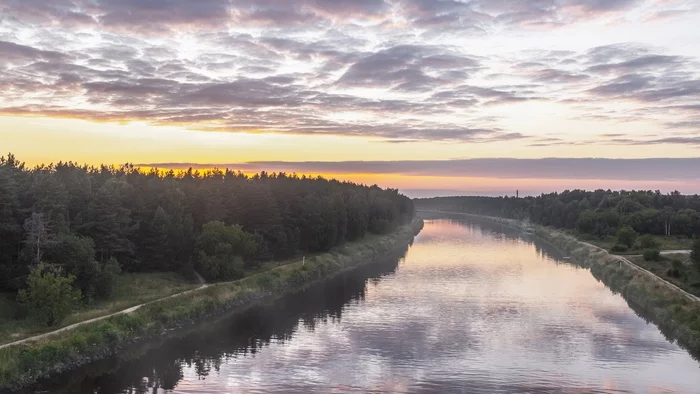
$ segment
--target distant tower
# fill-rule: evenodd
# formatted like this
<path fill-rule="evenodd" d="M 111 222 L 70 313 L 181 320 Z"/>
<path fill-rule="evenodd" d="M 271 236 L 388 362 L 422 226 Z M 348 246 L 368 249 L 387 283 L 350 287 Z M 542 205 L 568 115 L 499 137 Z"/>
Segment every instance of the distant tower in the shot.
<path fill-rule="evenodd" d="M 516 190 L 516 198 L 519 198 L 519 190 Z"/>

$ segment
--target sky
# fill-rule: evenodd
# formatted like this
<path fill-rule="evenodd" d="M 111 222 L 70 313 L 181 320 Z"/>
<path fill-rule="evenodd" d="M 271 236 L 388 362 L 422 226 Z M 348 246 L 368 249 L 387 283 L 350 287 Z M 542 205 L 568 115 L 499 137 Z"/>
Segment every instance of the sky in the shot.
<path fill-rule="evenodd" d="M 30 165 L 61 161 L 187 168 L 228 167 L 245 171 L 268 170 L 320 175 L 398 188 L 413 196 L 465 194 L 529 194 L 575 188 L 649 189 L 700 194 L 700 0 L 51 0 L 0 0 L 0 152 L 11 152 Z"/>

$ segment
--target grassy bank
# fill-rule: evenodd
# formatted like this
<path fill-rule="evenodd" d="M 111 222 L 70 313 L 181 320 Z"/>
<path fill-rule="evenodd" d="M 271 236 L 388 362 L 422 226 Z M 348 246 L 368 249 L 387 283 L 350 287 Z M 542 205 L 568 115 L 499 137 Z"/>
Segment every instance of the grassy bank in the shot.
<path fill-rule="evenodd" d="M 692 239 L 680 236 L 667 236 L 653 235 L 652 238 L 660 250 L 688 250 L 692 248 Z M 609 251 L 618 243 L 617 238 L 612 236 L 609 236 L 602 239 L 591 236 L 570 231 L 568 234 Z M 617 252 L 614 254 L 625 255 L 640 255 L 645 251 L 638 243 L 634 247 L 622 252 Z"/>
<path fill-rule="evenodd" d="M 659 261 L 647 261 L 641 256 L 630 256 L 629 260 L 641 267 L 674 284 L 680 288 L 696 296 L 700 296 L 700 271 L 691 263 L 689 254 L 672 254 L 664 255 Z"/>
<path fill-rule="evenodd" d="M 301 287 L 307 284 L 361 264 L 370 262 L 398 248 L 405 247 L 422 228 L 423 222 L 418 220 L 387 235 L 370 237 L 361 241 L 344 245 L 330 252 L 307 258 L 305 263 L 299 262 L 280 266 L 235 282 L 213 285 L 205 289 L 149 304 L 131 314 L 115 316 L 37 341 L 0 349 L 0 390 L 28 385 L 44 376 L 69 369 L 105 357 L 126 346 L 159 335 L 165 330 L 175 328 L 269 296 L 276 296 Z"/>
<path fill-rule="evenodd" d="M 48 327 L 39 324 L 23 316 L 14 294 L 0 294 L 0 345 L 58 329 L 70 325 L 123 310 L 136 305 L 151 301 L 194 288 L 198 287 L 198 284 L 187 280 L 177 273 L 125 273 L 120 275 L 115 279 L 113 296 L 108 300 L 92 302 L 81 307 L 62 321 L 60 325 L 53 327 Z"/>

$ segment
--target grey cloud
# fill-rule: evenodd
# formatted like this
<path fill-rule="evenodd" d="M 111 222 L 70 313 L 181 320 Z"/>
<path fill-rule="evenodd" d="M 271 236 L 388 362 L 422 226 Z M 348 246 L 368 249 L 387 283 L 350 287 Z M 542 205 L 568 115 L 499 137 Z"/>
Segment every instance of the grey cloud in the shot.
<path fill-rule="evenodd" d="M 349 16 L 363 18 L 379 15 L 389 10 L 389 4 L 382 0 L 199 0 L 152 0 L 148 1 L 132 0 L 58 0 L 47 2 L 40 0 L 10 0 L 1 7 L 4 14 L 16 21 L 42 24 L 47 25 L 60 24 L 67 28 L 98 23 L 105 28 L 132 34 L 157 34 L 170 33 L 176 29 L 188 28 L 202 30 L 210 30 L 224 27 L 233 21 L 246 24 L 270 23 L 278 25 L 296 25 L 313 21 L 318 22 L 323 18 L 332 18 L 340 21 L 342 17 Z"/>
<path fill-rule="evenodd" d="M 58 61 L 66 57 L 66 55 L 59 52 L 38 49 L 33 47 L 0 40 L 0 62 L 30 61 L 37 60 Z"/>
<path fill-rule="evenodd" d="M 650 55 L 646 55 L 629 60 L 617 63 L 607 63 L 599 64 L 589 67 L 587 71 L 600 72 L 620 71 L 623 72 L 637 71 L 652 68 L 658 69 L 661 66 L 676 65 L 681 62 L 683 62 L 683 58 L 678 56 Z"/>
<path fill-rule="evenodd" d="M 603 133 L 605 134 L 601 134 L 597 135 L 600 137 L 607 138 L 613 138 L 620 137 L 624 136 L 624 134 L 618 133 Z"/>
<path fill-rule="evenodd" d="M 444 48 L 427 46 L 409 45 L 402 45 L 381 50 L 377 52 L 366 56 L 353 64 L 337 82 L 342 85 L 359 86 L 379 86 L 392 87 L 402 90 L 430 90 L 440 85 L 449 83 L 448 80 L 427 75 L 431 72 L 448 72 L 455 69 L 464 70 L 476 69 L 480 66 L 477 60 L 470 58 L 447 53 Z"/>
<path fill-rule="evenodd" d="M 639 97 L 640 99 L 653 102 L 664 100 L 683 98 L 691 99 L 695 101 L 700 100 L 700 79 L 692 80 L 668 81 L 668 83 L 661 77 L 655 88 L 644 91 Z"/>
<path fill-rule="evenodd" d="M 432 98 L 436 100 L 450 99 L 465 100 L 471 100 L 491 105 L 512 102 L 519 102 L 534 98 L 527 95 L 527 93 L 519 90 L 507 87 L 500 87 L 488 88 L 476 86 L 462 85 L 452 89 L 439 91 L 433 94 Z"/>
<path fill-rule="evenodd" d="M 535 74 L 535 80 L 539 82 L 556 83 L 573 83 L 582 81 L 591 77 L 585 74 L 575 73 L 549 68 L 548 68 L 537 71 Z"/>
<path fill-rule="evenodd" d="M 494 158 L 486 159 L 407 161 L 356 161 L 334 162 L 260 162 L 217 164 L 177 163 L 151 163 L 142 165 L 171 168 L 228 168 L 246 171 L 276 171 L 310 173 L 371 173 L 428 176 L 484 177 L 509 179 L 522 178 L 545 179 L 584 179 L 665 181 L 676 180 L 700 180 L 700 174 L 696 170 L 700 165 L 700 158 L 607 159 L 588 158 L 584 159 L 556 158 L 538 159 L 523 159 Z"/>
<path fill-rule="evenodd" d="M 265 9 L 263 10 L 254 10 L 239 16 L 238 20 L 251 24 L 260 24 L 272 26 L 288 25 L 302 25 L 320 22 L 316 15 L 312 13 L 298 12 L 294 10 L 284 9 Z"/>
<path fill-rule="evenodd" d="M 386 1 L 382 0 L 314 0 L 306 2 L 308 6 L 320 11 L 335 15 L 374 15 L 383 13 L 389 10 L 390 6 Z"/>
<path fill-rule="evenodd" d="M 127 26 L 131 28 L 137 26 L 149 30 L 164 25 L 195 25 L 201 28 L 222 23 L 228 19 L 227 1 L 221 0 L 200 0 L 196 1 L 182 0 L 151 0 L 146 2 L 139 0 L 98 0 L 97 5 L 103 13 L 99 18 L 101 23 L 106 27 L 115 26 Z"/>
<path fill-rule="evenodd" d="M 481 112 L 487 106 L 548 99 L 588 113 L 588 119 L 644 120 L 670 130 L 695 128 L 700 86 L 697 61 L 630 43 L 601 46 L 582 53 L 561 50 L 517 52 L 488 57 L 476 57 L 468 48 L 448 45 L 450 36 L 471 29 L 484 35 L 525 26 L 569 23 L 624 12 L 638 1 L 530 0 L 229 0 L 54 0 L 0 0 L 0 10 L 9 28 L 0 32 L 0 61 L 8 64 L 0 75 L 0 88 L 3 92 L 0 113 L 68 117 L 111 121 L 136 120 L 158 124 L 178 123 L 194 129 L 237 132 L 254 130 L 306 134 L 329 134 L 378 137 L 391 141 L 450 141 L 482 143 L 521 139 L 533 146 L 557 145 L 564 141 L 530 139 L 514 130 L 506 130 L 500 122 L 509 115 L 487 118 Z M 617 99 L 639 105 L 633 110 L 606 111 L 604 104 Z M 356 121 L 338 121 L 332 115 L 345 112 L 367 115 Z M 31 42 L 13 30 L 34 29 Z M 179 32 L 198 45 L 180 46 Z M 371 96 L 360 93 L 368 89 L 377 88 Z M 519 82 L 500 82 L 515 77 Z"/>
<path fill-rule="evenodd" d="M 622 145 L 658 145 L 662 144 L 681 145 L 686 145 L 696 147 L 700 147 L 700 137 L 695 136 L 691 137 L 684 137 L 678 136 L 676 137 L 671 137 L 659 138 L 648 140 L 640 140 L 627 138 L 623 138 L 613 139 L 608 142 L 610 142 Z"/>
<path fill-rule="evenodd" d="M 578 64 L 585 64 L 586 68 L 579 71 L 584 75 L 588 75 L 587 79 L 581 81 L 590 87 L 585 91 L 595 97 L 622 98 L 637 102 L 658 103 L 662 102 L 667 105 L 656 108 L 647 108 L 641 115 L 649 117 L 655 114 L 662 115 L 665 108 L 671 108 L 691 110 L 693 101 L 700 100 L 700 76 L 697 71 L 699 66 L 698 61 L 687 57 L 657 54 L 642 46 L 633 44 L 616 44 L 593 48 L 581 56 Z M 639 118 L 640 114 L 632 114 Z"/>
<path fill-rule="evenodd" d="M 635 74 L 629 74 L 617 78 L 607 83 L 591 89 L 590 92 L 601 95 L 608 96 L 624 95 L 625 94 L 637 92 L 649 86 L 653 78 Z"/>
<path fill-rule="evenodd" d="M 595 47 L 589 50 L 584 56 L 584 60 L 592 66 L 611 63 L 627 61 L 650 54 L 647 48 L 634 44 L 626 43 L 619 43 Z"/>
<path fill-rule="evenodd" d="M 673 128 L 687 128 L 696 129 L 700 131 L 700 119 L 696 119 L 698 120 L 692 120 L 676 122 L 671 122 L 665 123 L 666 127 Z"/>
<path fill-rule="evenodd" d="M 174 104 L 181 101 L 190 102 L 197 105 L 233 105 L 246 107 L 247 106 L 289 106 L 300 105 L 299 100 L 293 97 L 293 90 L 288 87 L 280 86 L 276 84 L 268 83 L 262 80 L 246 79 L 241 79 L 232 82 L 208 84 L 202 86 L 188 87 L 187 86 L 180 90 L 177 97 L 172 98 Z"/>
<path fill-rule="evenodd" d="M 641 3 L 641 0 L 558 0 L 473 0 L 469 4 L 474 10 L 493 16 L 495 23 L 510 25 L 533 26 L 556 26 L 571 22 L 575 22 L 582 19 L 591 19 L 603 14 L 625 11 Z"/>
<path fill-rule="evenodd" d="M 600 15 L 623 12 L 641 4 L 642 0 L 459 0 L 234 0 L 152 0 L 147 2 L 136 0 L 56 0 L 49 2 L 38 0 L 8 0 L 2 12 L 15 20 L 47 25 L 60 24 L 66 27 L 82 26 L 98 23 L 102 26 L 131 34 L 155 34 L 169 33 L 184 28 L 207 30 L 222 28 L 234 23 L 238 26 L 265 24 L 276 27 L 283 26 L 301 26 L 305 23 L 323 24 L 327 22 L 344 24 L 355 18 L 387 21 L 394 10 L 418 28 L 437 28 L 486 32 L 495 25 L 525 26 L 562 25 L 566 23 L 595 18 Z"/>

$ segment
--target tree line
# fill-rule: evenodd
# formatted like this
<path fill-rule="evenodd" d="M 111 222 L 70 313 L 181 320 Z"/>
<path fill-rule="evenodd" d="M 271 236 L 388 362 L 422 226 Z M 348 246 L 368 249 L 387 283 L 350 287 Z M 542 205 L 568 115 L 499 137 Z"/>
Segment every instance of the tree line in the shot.
<path fill-rule="evenodd" d="M 636 234 L 670 236 L 679 236 L 696 239 L 693 246 L 693 258 L 700 267 L 700 226 L 700 195 L 684 195 L 677 191 L 666 194 L 656 191 L 568 190 L 560 193 L 552 193 L 520 198 L 512 197 L 445 197 L 414 200 L 417 209 L 452 211 L 530 221 L 537 224 L 571 230 L 601 238 L 617 235 L 619 246 L 630 247 L 636 242 Z M 641 248 L 653 249 L 655 245 L 649 237 L 640 237 Z"/>
<path fill-rule="evenodd" d="M 360 239 L 369 233 L 382 234 L 412 220 L 414 212 L 413 202 L 396 190 L 291 174 L 262 172 L 253 176 L 230 170 L 188 171 L 178 172 L 140 169 L 132 165 L 114 166 L 90 166 L 64 162 L 30 168 L 11 154 L 0 159 L 0 292 L 17 292 L 27 286 L 29 276 L 33 269 L 55 274 L 56 266 L 84 297 L 109 297 L 110 278 L 120 271 L 137 272 L 201 270 L 201 274 L 211 280 L 235 279 L 266 260 L 287 258 L 300 254 L 326 251 L 339 244 Z"/>
<path fill-rule="evenodd" d="M 599 236 L 615 235 L 622 225 L 630 225 L 637 233 L 660 235 L 680 235 L 691 237 L 700 233 L 700 195 L 683 195 L 676 191 L 665 195 L 659 191 L 622 191 L 600 190 L 592 191 L 576 190 L 520 198 L 510 197 L 450 197 L 414 200 L 418 209 L 439 209 L 524 220 L 529 220 L 537 224 L 566 229 L 575 229 L 588 234 Z"/>

